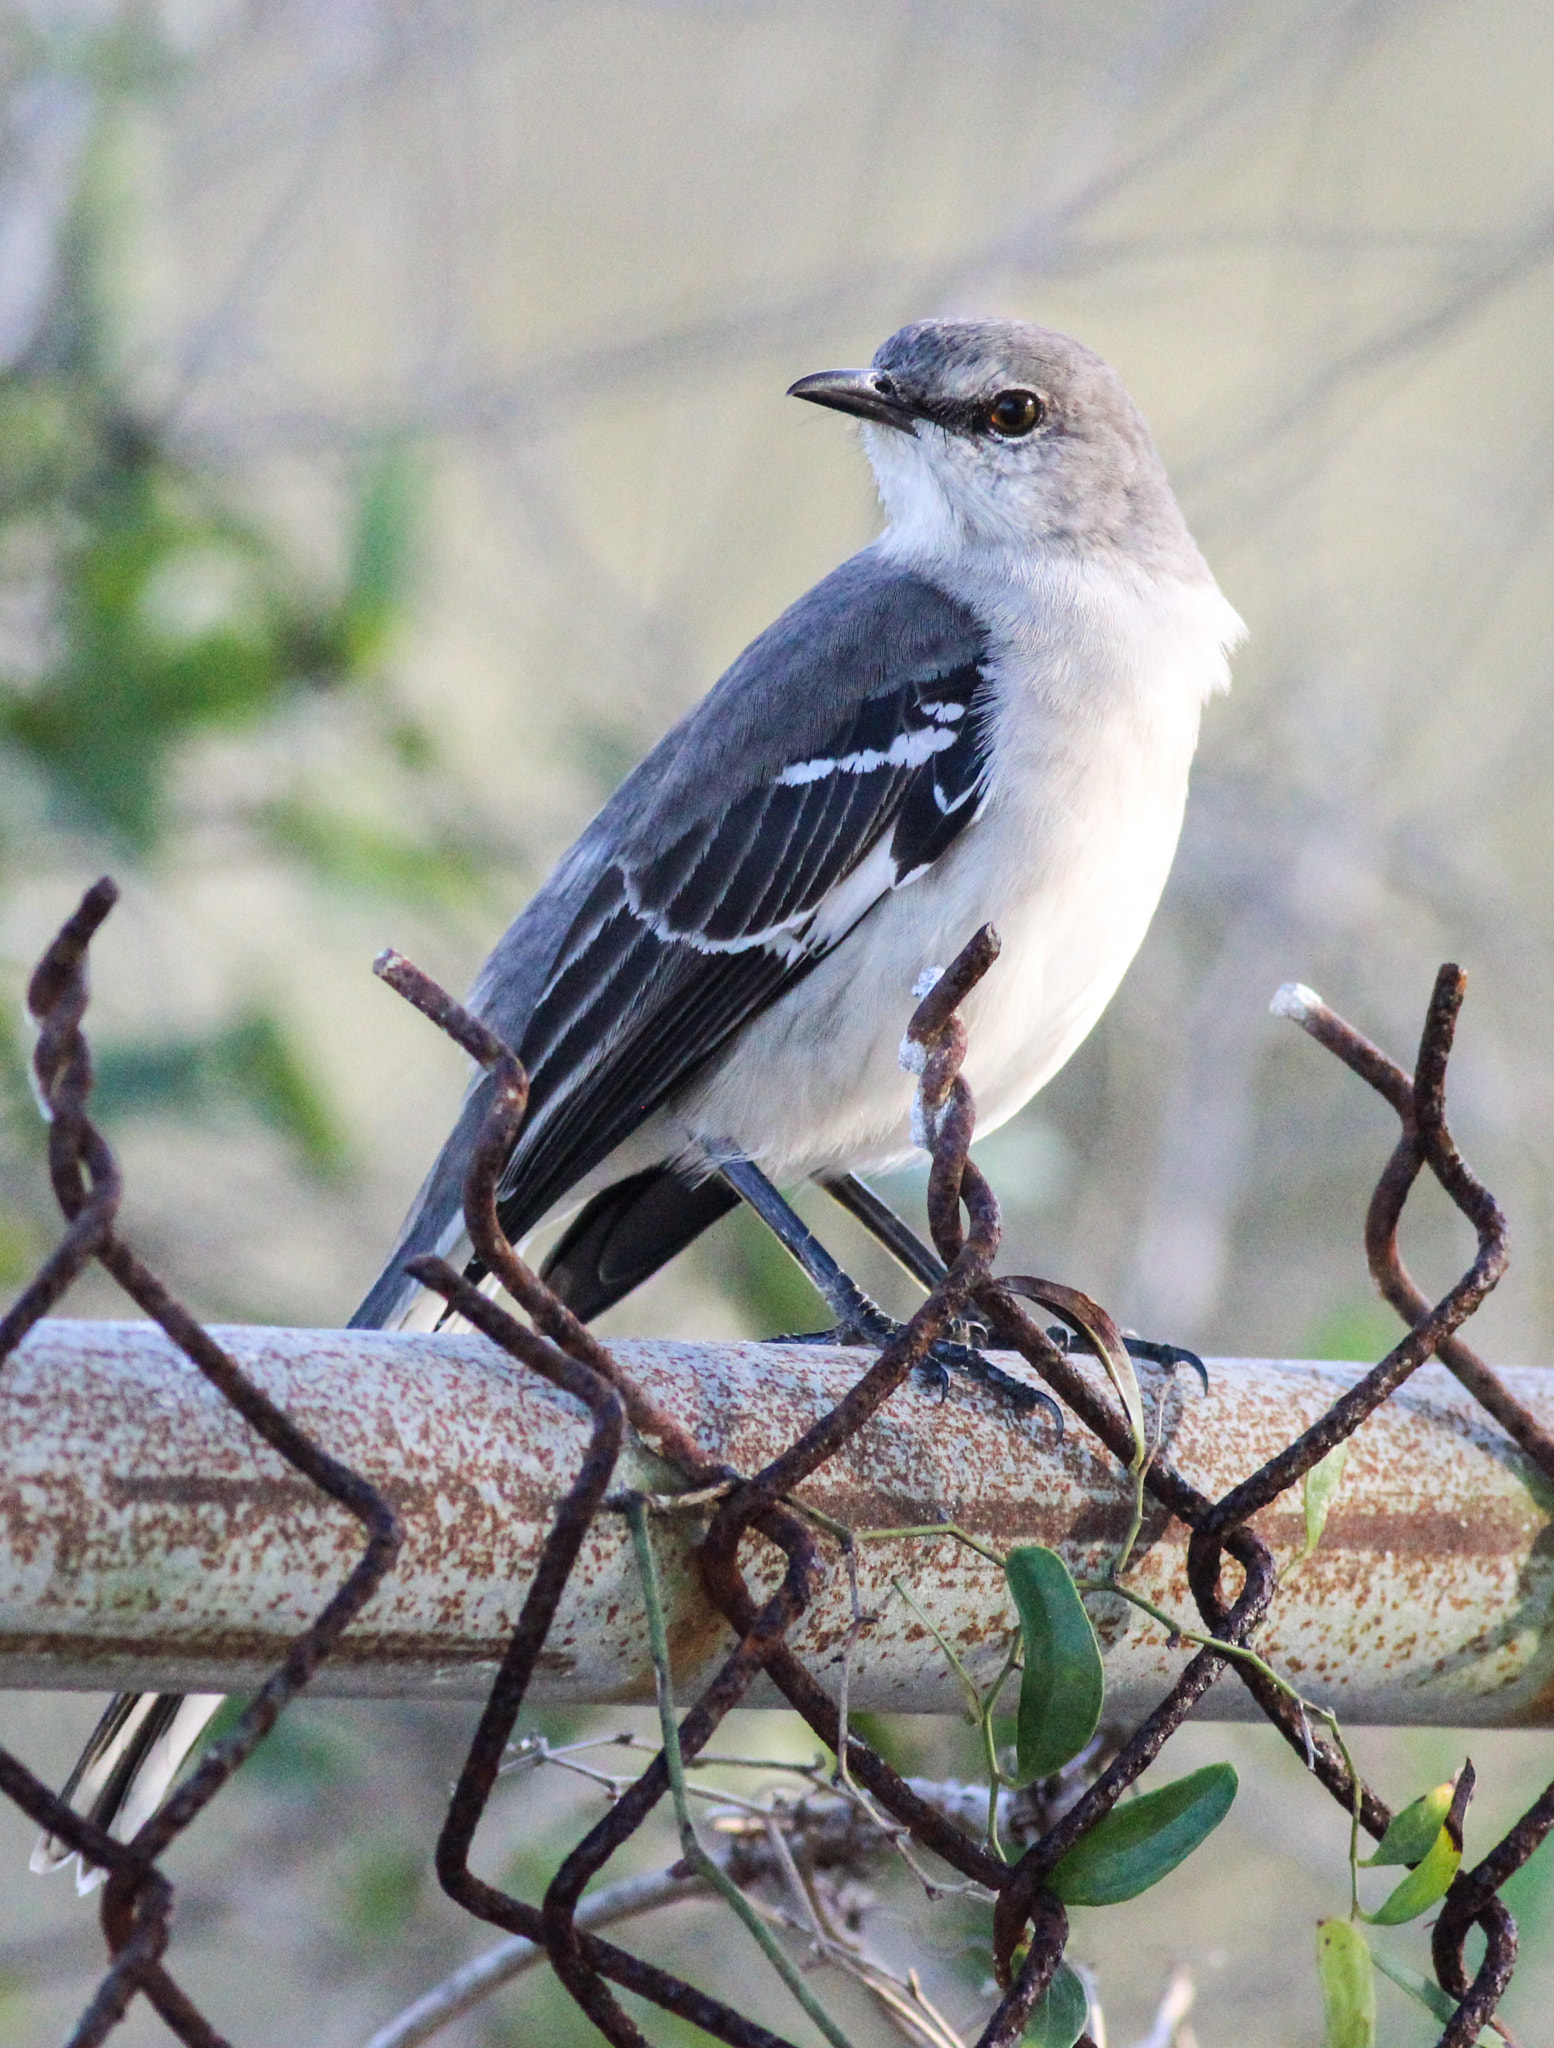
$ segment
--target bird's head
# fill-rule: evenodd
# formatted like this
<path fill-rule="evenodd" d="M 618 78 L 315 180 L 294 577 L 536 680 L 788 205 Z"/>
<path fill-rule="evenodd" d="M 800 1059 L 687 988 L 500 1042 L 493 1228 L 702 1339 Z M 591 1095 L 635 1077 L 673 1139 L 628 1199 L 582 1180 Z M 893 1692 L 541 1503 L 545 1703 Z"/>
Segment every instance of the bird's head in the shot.
<path fill-rule="evenodd" d="M 895 541 L 920 557 L 951 555 L 969 546 L 1108 548 L 1189 570 L 1199 562 L 1147 428 L 1116 373 L 1087 347 L 1057 332 L 1010 320 L 947 320 L 912 323 L 885 341 L 868 369 L 826 371 L 798 380 L 789 393 L 864 420 L 865 442 Z"/>

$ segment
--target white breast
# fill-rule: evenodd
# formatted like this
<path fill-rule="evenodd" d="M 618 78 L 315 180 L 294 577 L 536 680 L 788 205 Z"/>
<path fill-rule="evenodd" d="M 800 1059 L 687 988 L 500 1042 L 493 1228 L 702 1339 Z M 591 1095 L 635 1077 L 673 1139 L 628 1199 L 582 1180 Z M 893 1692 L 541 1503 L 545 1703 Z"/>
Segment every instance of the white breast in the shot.
<path fill-rule="evenodd" d="M 1057 558 L 990 563 L 973 602 L 992 627 L 995 732 L 991 792 L 981 816 L 921 880 L 888 896 L 799 988 L 745 1028 L 727 1060 L 676 1107 L 692 1131 L 739 1142 L 781 1179 L 842 1166 L 873 1168 L 908 1156 L 911 1088 L 896 1059 L 918 976 L 947 962 L 984 921 L 998 927 L 1003 954 L 965 1010 L 971 1038 L 967 1069 L 983 1132 L 1015 1113 L 1064 1062 L 1093 1026 L 1141 942 L 1162 890 L 1177 841 L 1203 701 L 1227 681 L 1225 654 L 1241 624 L 1211 581 L 1150 581 L 1127 564 Z"/>
<path fill-rule="evenodd" d="M 1015 1112 L 1065 1062 L 1094 1025 L 1142 941 L 1175 856 L 1203 702 L 1228 684 L 1226 649 L 1244 629 L 1212 582 L 1149 581 L 1129 565 L 1044 560 L 1012 597 L 1008 582 L 987 600 L 1001 627 L 995 791 L 973 842 L 954 850 L 957 872 L 945 877 L 965 903 L 985 890 L 1004 948 L 983 997 L 967 1014 L 973 1040 L 967 1068 L 984 1130 Z"/>

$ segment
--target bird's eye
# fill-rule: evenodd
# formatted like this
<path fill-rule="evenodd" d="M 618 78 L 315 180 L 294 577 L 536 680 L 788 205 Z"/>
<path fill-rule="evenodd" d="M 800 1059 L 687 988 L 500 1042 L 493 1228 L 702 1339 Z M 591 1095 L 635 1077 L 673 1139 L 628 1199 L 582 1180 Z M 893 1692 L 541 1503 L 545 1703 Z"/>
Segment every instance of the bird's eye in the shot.
<path fill-rule="evenodd" d="M 1003 438 L 1012 439 L 1027 436 L 1040 424 L 1045 414 L 1045 407 L 1036 393 L 1025 389 L 1012 389 L 998 393 L 987 408 L 986 429 Z"/>

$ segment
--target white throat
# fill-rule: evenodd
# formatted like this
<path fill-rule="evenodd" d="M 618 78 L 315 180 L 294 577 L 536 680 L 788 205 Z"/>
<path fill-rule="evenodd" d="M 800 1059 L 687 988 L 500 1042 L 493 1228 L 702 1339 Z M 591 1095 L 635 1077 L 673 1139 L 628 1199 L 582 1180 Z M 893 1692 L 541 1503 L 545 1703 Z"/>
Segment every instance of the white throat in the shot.
<path fill-rule="evenodd" d="M 891 428 L 864 425 L 863 440 L 889 526 L 880 541 L 880 551 L 904 562 L 942 562 L 958 555 L 975 539 L 969 525 L 924 441 Z M 1000 532 L 1007 524 L 992 504 L 983 507 L 997 536 L 1012 543 L 1016 536 Z M 925 427 L 925 435 L 939 431 Z"/>

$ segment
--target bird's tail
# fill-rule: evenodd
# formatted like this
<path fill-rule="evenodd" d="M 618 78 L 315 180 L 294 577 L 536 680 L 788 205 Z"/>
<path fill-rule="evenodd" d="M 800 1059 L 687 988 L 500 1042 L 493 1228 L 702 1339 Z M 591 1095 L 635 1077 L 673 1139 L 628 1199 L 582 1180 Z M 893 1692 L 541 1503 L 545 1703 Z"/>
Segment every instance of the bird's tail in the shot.
<path fill-rule="evenodd" d="M 416 1321 L 421 1287 L 404 1273 L 405 1262 L 419 1253 L 436 1253 L 456 1258 L 463 1236 L 463 1181 L 474 1143 L 490 1104 L 491 1086 L 488 1076 L 479 1075 L 471 1086 L 453 1130 L 413 1202 L 395 1246 L 382 1271 L 350 1319 L 349 1328 L 396 1329 Z"/>
<path fill-rule="evenodd" d="M 61 1795 L 67 1804 L 122 1840 L 132 1837 L 162 1802 L 185 1760 L 221 1704 L 222 1695 L 155 1695 L 121 1694 L 114 1697 L 67 1780 Z M 107 1873 L 46 1832 L 34 1846 L 29 1867 L 40 1874 L 77 1862 L 77 1890 L 84 1895 L 101 1882 Z"/>

